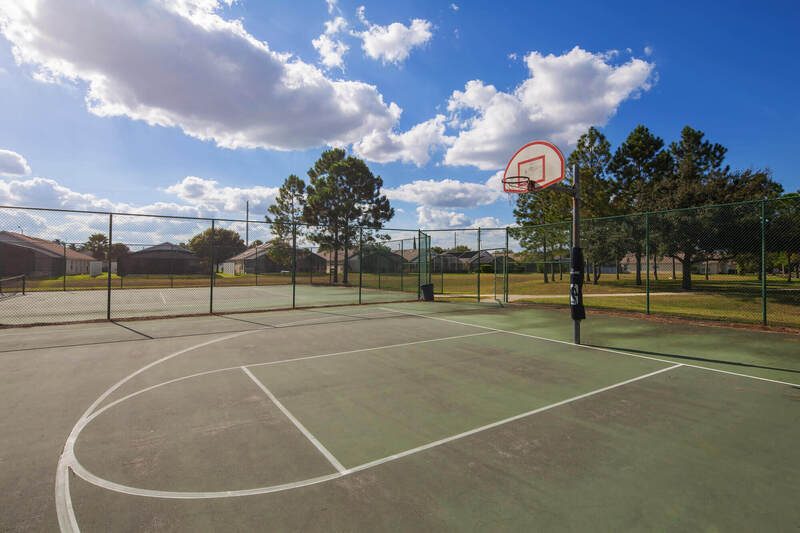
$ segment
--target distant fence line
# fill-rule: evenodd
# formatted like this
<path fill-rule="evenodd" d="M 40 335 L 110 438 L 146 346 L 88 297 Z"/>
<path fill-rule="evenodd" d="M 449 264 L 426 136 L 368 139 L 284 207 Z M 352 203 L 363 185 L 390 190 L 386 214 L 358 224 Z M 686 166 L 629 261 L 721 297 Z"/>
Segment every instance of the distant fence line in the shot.
<path fill-rule="evenodd" d="M 228 312 L 420 298 L 420 286 L 431 281 L 439 297 L 558 304 L 566 297 L 572 222 L 497 228 L 413 229 L 353 227 L 349 246 L 336 248 L 313 243 L 308 234 L 324 233 L 328 228 L 299 223 L 278 243 L 265 220 L 178 216 L 0 206 L 0 277 L 26 276 L 26 299 L 11 300 L 14 290 L 2 292 L 0 324 L 67 321 L 84 305 L 92 308 L 78 315 L 99 318 Z M 800 290 L 793 288 L 800 275 L 800 195 L 783 198 L 588 219 L 582 221 L 588 307 L 739 322 L 800 327 Z M 189 248 L 189 239 L 210 229 L 229 229 L 263 244 L 245 249 L 220 241 L 219 232 L 210 232 L 211 240 Z M 44 293 L 75 293 L 74 300 L 94 301 L 83 292 L 106 292 L 105 308 L 98 310 L 96 303 L 66 303 L 60 313 L 57 298 L 44 299 Z M 209 294 L 180 302 L 181 295 L 206 288 Z M 147 289 L 138 301 L 122 289 Z M 87 242 L 93 233 L 102 233 L 107 240 L 100 244 Z M 274 287 L 274 294 L 266 294 L 264 287 Z"/>

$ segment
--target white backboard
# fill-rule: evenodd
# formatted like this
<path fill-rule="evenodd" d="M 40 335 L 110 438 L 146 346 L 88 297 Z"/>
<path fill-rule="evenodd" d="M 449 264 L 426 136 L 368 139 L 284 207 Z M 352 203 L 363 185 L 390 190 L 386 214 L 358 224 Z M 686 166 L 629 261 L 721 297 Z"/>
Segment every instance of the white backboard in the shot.
<path fill-rule="evenodd" d="M 565 175 L 565 160 L 559 149 L 554 145 L 545 141 L 535 141 L 525 145 L 516 152 L 509 162 L 504 173 L 504 177 L 521 176 L 527 177 L 535 183 L 536 189 L 544 188 L 563 180 Z"/>

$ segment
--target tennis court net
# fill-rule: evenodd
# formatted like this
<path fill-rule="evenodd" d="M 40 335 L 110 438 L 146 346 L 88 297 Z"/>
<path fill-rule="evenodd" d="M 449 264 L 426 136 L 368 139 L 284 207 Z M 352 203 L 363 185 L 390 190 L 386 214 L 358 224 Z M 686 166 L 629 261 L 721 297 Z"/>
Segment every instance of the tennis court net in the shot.
<path fill-rule="evenodd" d="M 25 280 L 26 276 L 24 274 L 4 278 L 0 278 L 0 297 L 6 297 L 18 295 L 24 295 L 26 290 Z"/>

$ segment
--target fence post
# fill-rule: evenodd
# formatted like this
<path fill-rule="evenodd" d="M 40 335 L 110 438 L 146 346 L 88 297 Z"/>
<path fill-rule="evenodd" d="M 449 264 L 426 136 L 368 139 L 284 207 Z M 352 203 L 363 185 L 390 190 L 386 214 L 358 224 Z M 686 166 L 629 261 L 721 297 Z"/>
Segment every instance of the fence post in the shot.
<path fill-rule="evenodd" d="M 112 231 L 113 233 L 113 214 L 109 213 L 109 232 L 108 245 L 107 268 L 107 320 L 111 321 L 111 276 L 112 272 L 111 263 L 111 254 L 113 238 Z M 65 278 L 66 276 L 66 260 L 65 262 Z"/>
<path fill-rule="evenodd" d="M 766 237 L 765 228 L 765 200 L 761 199 L 761 287 L 762 309 L 762 325 L 767 325 L 767 303 L 766 298 L 767 294 L 766 275 L 766 248 L 765 235 Z"/>
<path fill-rule="evenodd" d="M 255 250 L 255 261 L 254 266 L 255 282 L 255 286 L 258 287 L 258 261 L 259 245 L 256 245 Z M 243 270 L 244 270 L 243 274 L 246 278 L 247 273 L 246 270 L 246 259 L 244 259 L 242 263 L 243 265 Z"/>
<path fill-rule="evenodd" d="M 650 289 L 649 285 L 650 277 L 650 263 L 649 240 L 649 213 L 645 213 L 645 244 L 646 266 L 645 289 L 646 287 L 646 314 L 650 315 Z"/>
<path fill-rule="evenodd" d="M 443 255 L 439 254 L 440 264 L 440 271 L 441 283 L 440 294 L 444 295 L 444 259 Z"/>
<path fill-rule="evenodd" d="M 478 247 L 477 255 L 478 259 L 477 274 L 477 302 L 480 302 L 481 292 L 481 229 L 480 226 L 477 230 L 477 249 Z"/>
<path fill-rule="evenodd" d="M 359 282 L 358 299 L 358 303 L 361 304 L 362 302 L 363 268 L 363 227 L 359 227 Z"/>
<path fill-rule="evenodd" d="M 403 270 L 404 270 L 403 266 L 405 262 L 404 249 L 404 241 L 401 237 L 400 242 L 401 253 L 400 255 L 403 260 L 400 264 L 401 292 L 405 291 L 404 290 L 404 275 Z"/>
<path fill-rule="evenodd" d="M 209 313 L 213 315 L 213 299 L 214 279 L 215 275 L 214 258 L 214 250 L 215 228 L 215 221 L 216 220 L 212 219 L 211 229 L 210 246 L 209 256 L 210 266 L 210 292 Z"/>
<path fill-rule="evenodd" d="M 292 260 L 292 309 L 296 308 L 296 281 L 297 259 L 296 225 L 293 220 L 292 227 L 292 251 L 293 255 Z"/>
<path fill-rule="evenodd" d="M 504 270 L 504 299 L 505 303 L 508 303 L 509 281 L 508 277 L 509 275 L 508 271 L 509 245 L 509 231 L 507 226 L 505 229 L 505 241 L 504 262 L 503 266 Z"/>
<path fill-rule="evenodd" d="M 62 241 L 63 251 L 63 267 L 62 290 L 66 293 L 66 286 L 67 266 L 67 262 L 66 243 Z"/>
<path fill-rule="evenodd" d="M 417 282 L 418 301 L 421 297 L 421 234 L 422 234 L 421 230 L 418 230 L 417 241 L 417 263 L 418 283 Z"/>

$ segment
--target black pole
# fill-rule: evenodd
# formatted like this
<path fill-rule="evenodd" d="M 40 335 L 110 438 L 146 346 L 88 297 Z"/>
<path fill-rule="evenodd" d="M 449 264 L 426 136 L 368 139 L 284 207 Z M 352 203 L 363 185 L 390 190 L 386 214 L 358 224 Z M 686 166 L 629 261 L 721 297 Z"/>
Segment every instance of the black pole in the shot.
<path fill-rule="evenodd" d="M 292 254 L 293 252 L 292 261 L 292 308 L 294 309 L 296 306 L 296 280 L 297 258 L 296 225 L 293 220 L 292 227 Z"/>
<path fill-rule="evenodd" d="M 209 259 L 210 263 L 210 292 L 209 313 L 213 315 L 213 296 L 215 268 L 214 265 L 214 246 L 215 226 L 215 222 L 212 218 L 211 230 Z"/>
<path fill-rule="evenodd" d="M 573 189 L 572 193 L 573 199 L 573 227 L 572 236 L 573 236 L 571 260 L 570 301 L 571 314 L 573 321 L 573 341 L 576 345 L 581 343 L 580 332 L 580 321 L 585 318 L 585 311 L 582 299 L 582 286 L 584 281 L 582 269 L 584 264 L 582 251 L 580 247 L 580 225 L 581 221 L 580 212 L 581 205 L 580 188 L 580 174 L 578 164 L 573 165 Z"/>
<path fill-rule="evenodd" d="M 109 213 L 109 231 L 108 246 L 107 269 L 107 320 L 111 321 L 111 276 L 112 272 L 111 263 L 112 236 L 113 226 L 113 215 Z M 65 265 L 65 271 L 66 269 L 66 263 Z M 66 270 L 65 275 L 66 277 Z"/>

